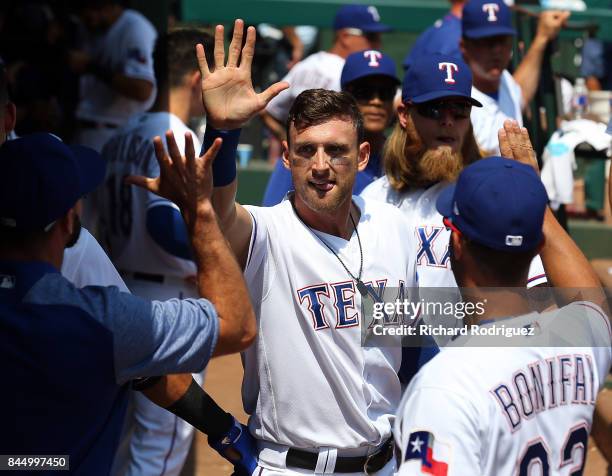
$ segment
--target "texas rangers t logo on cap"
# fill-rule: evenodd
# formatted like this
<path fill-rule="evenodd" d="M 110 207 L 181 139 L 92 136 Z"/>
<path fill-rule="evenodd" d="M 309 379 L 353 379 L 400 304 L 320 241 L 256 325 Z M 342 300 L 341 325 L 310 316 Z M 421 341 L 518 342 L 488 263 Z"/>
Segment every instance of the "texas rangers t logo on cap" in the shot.
<path fill-rule="evenodd" d="M 374 6 L 368 6 L 367 10 L 371 15 L 373 19 L 375 22 L 379 22 L 380 20 L 380 16 L 376 7 Z"/>
<path fill-rule="evenodd" d="M 499 5 L 495 3 L 487 3 L 482 5 L 482 11 L 488 13 L 488 18 L 486 19 L 490 22 L 496 22 L 498 19 L 496 15 L 496 14 L 499 10 Z"/>
<path fill-rule="evenodd" d="M 374 50 L 367 50 L 363 52 L 363 54 L 365 58 L 369 58 L 369 61 L 368 66 L 372 67 L 376 67 L 380 66 L 380 64 L 378 60 L 382 58 L 382 54 L 378 51 Z"/>
<path fill-rule="evenodd" d="M 446 69 L 446 75 L 447 75 L 444 81 L 449 84 L 455 84 L 456 82 L 453 76 L 454 72 L 458 72 L 458 68 L 457 64 L 449 62 L 442 62 L 438 64 L 439 70 L 443 70 Z"/>

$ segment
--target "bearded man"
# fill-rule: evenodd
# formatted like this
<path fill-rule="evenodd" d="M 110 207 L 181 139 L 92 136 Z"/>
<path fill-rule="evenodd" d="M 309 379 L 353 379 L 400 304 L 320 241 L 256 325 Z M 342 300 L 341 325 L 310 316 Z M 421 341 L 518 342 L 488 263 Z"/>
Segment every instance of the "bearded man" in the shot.
<path fill-rule="evenodd" d="M 383 163 L 386 175 L 369 185 L 361 194 L 364 198 L 378 199 L 393 204 L 405 212 L 411 218 L 418 244 L 417 259 L 419 287 L 457 287 L 450 267 L 449 233 L 435 207 L 436 200 L 441 190 L 450 182 L 454 181 L 464 167 L 482 157 L 474 137 L 470 116 L 472 106 L 481 107 L 481 103 L 471 97 L 472 77 L 469 67 L 460 59 L 450 56 L 437 54 L 420 57 L 405 76 L 402 88 L 402 102 L 398 107 L 398 121 L 385 147 Z M 546 283 L 546 277 L 540 260 L 537 256 L 531 264 L 528 287 Z"/>

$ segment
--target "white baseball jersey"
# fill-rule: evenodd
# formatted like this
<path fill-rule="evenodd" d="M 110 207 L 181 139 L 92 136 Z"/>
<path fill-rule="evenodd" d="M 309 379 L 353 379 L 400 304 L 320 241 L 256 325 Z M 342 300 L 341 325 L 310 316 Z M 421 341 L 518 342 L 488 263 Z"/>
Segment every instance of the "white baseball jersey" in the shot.
<path fill-rule="evenodd" d="M 189 132 L 193 135 L 195 150 L 199 151 L 201 146 L 195 134 L 178 117 L 166 112 L 143 113 L 131 119 L 107 144 L 103 150 L 103 157 L 108 161 L 106 183 L 101 191 L 101 229 L 104 243 L 108 245 L 110 257 L 121 272 L 133 272 L 145 273 L 183 280 L 196 274 L 195 264 L 190 260 L 183 259 L 168 253 L 154 241 L 147 231 L 146 224 L 146 213 L 152 207 L 164 206 L 178 209 L 175 204 L 143 189 L 126 185 L 122 179 L 127 175 L 143 175 L 149 177 L 159 177 L 159 167 L 154 151 L 152 139 L 160 135 L 165 142 L 165 133 L 169 128 L 173 131 L 178 146 L 182 154 L 184 150 L 184 133 Z"/>
<path fill-rule="evenodd" d="M 90 38 L 85 44 L 85 51 L 93 57 L 94 62 L 115 72 L 119 72 L 131 78 L 147 80 L 155 84 L 152 55 L 157 34 L 152 24 L 141 13 L 127 8 L 103 36 Z M 80 79 L 80 99 L 75 116 L 80 119 L 117 125 L 123 124 L 133 115 L 147 110 L 152 105 L 156 95 L 154 90 L 146 101 L 138 101 L 122 95 L 93 75 L 87 74 Z"/>
<path fill-rule="evenodd" d="M 117 286 L 122 292 L 130 292 L 112 263 L 102 248 L 99 244 L 86 228 L 82 227 L 79 237 L 75 245 L 65 250 L 61 271 L 63 276 L 79 288 L 92 285 L 101 286 Z"/>
<path fill-rule="evenodd" d="M 308 228 L 296 215 L 289 199 L 273 207 L 246 207 L 252 216 L 253 228 L 245 275 L 258 322 L 258 336 L 255 343 L 244 354 L 245 374 L 243 384 L 244 409 L 250 414 L 249 429 L 255 437 L 266 442 L 317 451 L 322 448 L 355 449 L 366 455 L 369 446 L 380 445 L 390 436 L 394 413 L 400 398 L 400 385 L 397 374 L 401 361 L 401 347 L 361 347 L 362 299 L 354 281 L 322 240 L 330 246 L 354 275 L 358 275 L 360 266 L 360 245 L 355 231 L 349 241 Z M 398 291 L 415 285 L 414 248 L 405 218 L 393 206 L 352 197 L 361 212 L 357 228 L 362 247 L 363 261 L 362 281 L 389 300 L 395 299 Z M 259 460 L 272 467 L 284 466 L 284 462 L 262 452 Z"/>
<path fill-rule="evenodd" d="M 265 109 L 269 114 L 282 123 L 286 121 L 290 109 L 296 97 L 305 90 L 320 88 L 336 91 L 341 91 L 340 79 L 345 60 L 339 56 L 325 51 L 321 51 L 309 56 L 295 65 L 282 80 L 290 83 L 290 88 L 281 92 L 280 94 L 271 100 Z"/>
<path fill-rule="evenodd" d="M 386 176 L 378 179 L 365 188 L 361 194 L 364 198 L 380 200 L 392 204 L 403 211 L 413 225 L 417 246 L 416 260 L 420 287 L 458 287 L 450 266 L 449 246 L 450 232 L 443 223 L 443 218 L 436 209 L 436 201 L 441 192 L 447 184 L 441 182 L 424 189 L 416 189 L 401 193 L 391 187 Z M 540 257 L 536 256 L 532 262 L 529 270 L 528 287 L 536 286 L 547 282 L 546 277 Z"/>
<path fill-rule="evenodd" d="M 484 329 L 502 326 L 515 331 L 527 330 L 534 335 L 517 336 L 514 347 L 476 347 L 488 341 L 481 335 L 462 336 L 423 367 L 409 386 L 402 400 L 394 430 L 400 465 L 398 474 L 402 476 L 426 474 L 442 476 L 553 475 L 565 476 L 582 473 L 597 393 L 604 382 L 612 361 L 610 323 L 599 307 L 589 302 L 576 302 L 558 310 L 542 314 L 536 313 L 501 320 L 479 326 Z"/>
<path fill-rule="evenodd" d="M 519 85 L 510 73 L 505 69 L 500 80 L 499 96 L 497 100 L 473 87 L 471 95 L 472 97 L 482 103 L 483 107 L 472 107 L 471 118 L 475 137 L 480 148 L 488 155 L 499 155 L 498 133 L 499 129 L 503 128 L 503 124 L 506 119 L 515 119 L 522 127 L 523 123 L 522 114 L 522 91 Z"/>

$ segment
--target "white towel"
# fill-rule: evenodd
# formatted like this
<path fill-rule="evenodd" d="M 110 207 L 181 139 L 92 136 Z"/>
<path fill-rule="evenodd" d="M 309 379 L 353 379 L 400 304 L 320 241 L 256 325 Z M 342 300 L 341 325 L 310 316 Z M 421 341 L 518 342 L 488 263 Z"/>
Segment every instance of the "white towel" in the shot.
<path fill-rule="evenodd" d="M 547 191 L 552 208 L 556 210 L 560 204 L 569 204 L 573 202 L 573 172 L 576 168 L 574 149 L 579 144 L 585 142 L 592 146 L 597 151 L 607 149 L 609 156 L 611 138 L 606 132 L 606 125 L 602 123 L 584 119 L 569 121 L 562 121 L 560 129 L 553 134 L 543 153 L 543 164 L 541 176 L 542 181 Z"/>

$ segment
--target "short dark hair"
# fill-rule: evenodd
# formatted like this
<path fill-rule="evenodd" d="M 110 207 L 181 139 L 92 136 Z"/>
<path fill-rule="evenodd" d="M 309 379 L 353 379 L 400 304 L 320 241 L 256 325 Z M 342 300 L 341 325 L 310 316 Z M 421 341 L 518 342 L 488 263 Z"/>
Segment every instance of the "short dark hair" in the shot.
<path fill-rule="evenodd" d="M 470 253 L 481 268 L 489 275 L 495 277 L 498 286 L 506 286 L 510 287 L 515 286 L 522 276 L 528 272 L 531 262 L 537 253 L 537 249 L 518 252 L 514 252 L 502 251 L 490 248 L 468 239 L 463 240 L 469 249 Z"/>
<path fill-rule="evenodd" d="M 301 129 L 312 126 L 321 124 L 335 118 L 350 119 L 356 130 L 358 143 L 363 142 L 364 136 L 364 131 L 363 118 L 356 102 L 351 94 L 347 92 L 340 92 L 323 89 L 312 89 L 304 91 L 297 96 L 292 105 L 287 118 L 286 129 L 287 139 L 289 142 L 289 130 L 292 123 L 296 129 Z"/>
<path fill-rule="evenodd" d="M 199 42 L 203 45 L 209 68 L 213 68 L 214 62 L 213 47 L 214 41 L 211 35 L 200 29 L 192 28 L 176 28 L 158 37 L 153 55 L 155 78 L 159 89 L 177 87 L 181 85 L 185 75 L 199 69 L 194 46 Z"/>

